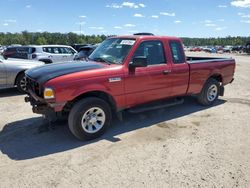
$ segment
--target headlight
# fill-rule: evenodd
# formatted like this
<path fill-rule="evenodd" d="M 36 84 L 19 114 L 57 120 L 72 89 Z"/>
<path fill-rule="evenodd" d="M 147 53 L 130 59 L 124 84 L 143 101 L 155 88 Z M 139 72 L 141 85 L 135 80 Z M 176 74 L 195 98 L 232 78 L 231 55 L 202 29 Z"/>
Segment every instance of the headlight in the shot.
<path fill-rule="evenodd" d="M 53 89 L 49 88 L 45 88 L 44 91 L 44 99 L 51 99 L 55 98 L 55 97 Z"/>

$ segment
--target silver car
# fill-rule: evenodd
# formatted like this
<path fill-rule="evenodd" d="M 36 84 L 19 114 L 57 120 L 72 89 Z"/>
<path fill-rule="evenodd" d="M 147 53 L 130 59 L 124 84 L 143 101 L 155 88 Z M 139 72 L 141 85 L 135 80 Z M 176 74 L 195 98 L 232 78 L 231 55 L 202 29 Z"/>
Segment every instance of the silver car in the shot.
<path fill-rule="evenodd" d="M 15 87 L 16 86 L 19 91 L 23 93 L 25 93 L 26 89 L 26 84 L 25 73 L 24 75 L 25 70 L 39 66 L 41 66 L 45 64 L 43 62 L 27 60 L 15 59 L 11 59 L 5 60 L 0 54 L 0 89 Z"/>

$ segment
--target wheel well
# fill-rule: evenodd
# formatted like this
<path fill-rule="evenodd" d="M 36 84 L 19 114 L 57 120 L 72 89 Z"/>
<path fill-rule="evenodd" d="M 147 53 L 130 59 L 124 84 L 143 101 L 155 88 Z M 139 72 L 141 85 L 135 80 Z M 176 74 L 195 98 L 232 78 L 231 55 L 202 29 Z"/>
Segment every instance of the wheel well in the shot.
<path fill-rule="evenodd" d="M 17 78 L 22 74 L 24 74 L 25 70 L 24 70 L 20 72 L 16 75 L 14 85 L 18 84 L 17 83 Z"/>
<path fill-rule="evenodd" d="M 111 110 L 114 112 L 116 112 L 117 109 L 115 101 L 112 96 L 104 92 L 100 91 L 91 91 L 93 92 L 88 92 L 81 95 L 77 97 L 73 100 L 67 103 L 64 108 L 63 111 L 65 112 L 69 112 L 71 108 L 72 108 L 74 104 L 83 99 L 89 97 L 96 97 L 102 99 L 107 102 L 111 106 Z"/>
<path fill-rule="evenodd" d="M 216 80 L 221 83 L 222 83 L 223 80 L 221 75 L 220 74 L 217 74 L 213 75 L 208 79 L 212 78 Z"/>

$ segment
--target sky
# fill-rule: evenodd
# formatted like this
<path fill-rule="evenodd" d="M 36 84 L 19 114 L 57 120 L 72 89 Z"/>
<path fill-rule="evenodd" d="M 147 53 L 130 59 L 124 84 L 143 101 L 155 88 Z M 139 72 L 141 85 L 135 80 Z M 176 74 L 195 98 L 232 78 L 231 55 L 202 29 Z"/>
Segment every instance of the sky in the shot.
<path fill-rule="evenodd" d="M 250 36 L 250 0 L 156 0 L 75 0 L 1 0 L 0 5 L 0 32 L 20 32 L 26 30 L 32 32 L 58 32 L 65 33 L 72 32 L 90 35 L 94 34 L 115 35 L 122 35 L 131 34 L 139 32 L 149 32 L 158 35 L 185 37 L 216 37 L 237 36 Z"/>

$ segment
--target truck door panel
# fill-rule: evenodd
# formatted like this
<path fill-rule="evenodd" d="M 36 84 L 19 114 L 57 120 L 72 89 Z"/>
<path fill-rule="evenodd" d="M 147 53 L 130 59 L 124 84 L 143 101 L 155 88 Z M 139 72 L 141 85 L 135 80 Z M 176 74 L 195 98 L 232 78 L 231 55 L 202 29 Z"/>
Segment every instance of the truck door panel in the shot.
<path fill-rule="evenodd" d="M 186 62 L 186 60 L 183 49 L 182 44 L 178 41 L 169 41 L 172 58 L 172 70 L 171 74 L 172 84 L 172 96 L 178 96 L 185 95 L 187 92 L 188 87 L 189 83 L 189 66 Z"/>
<path fill-rule="evenodd" d="M 151 101 L 161 99 L 171 95 L 171 81 L 165 73 L 164 75 L 164 71 L 171 71 L 171 66 L 166 62 L 166 58 L 164 57 L 164 53 L 163 44 L 159 41 L 143 41 L 137 49 L 132 58 L 139 56 L 143 56 L 147 57 L 148 63 L 148 67 L 141 67 L 137 68 L 133 71 L 128 71 L 127 76 L 125 79 L 125 92 L 127 104 L 129 106 L 133 106 L 139 104 L 145 103 Z"/>

